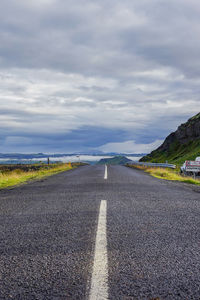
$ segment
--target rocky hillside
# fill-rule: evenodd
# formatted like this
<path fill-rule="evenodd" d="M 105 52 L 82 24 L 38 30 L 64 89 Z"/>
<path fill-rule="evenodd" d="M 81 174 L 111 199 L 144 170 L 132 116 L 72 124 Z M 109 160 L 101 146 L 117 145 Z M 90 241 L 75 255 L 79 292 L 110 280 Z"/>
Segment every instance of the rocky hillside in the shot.
<path fill-rule="evenodd" d="M 200 156 L 200 112 L 198 114 L 191 118 L 185 123 L 180 125 L 176 131 L 172 133 L 166 138 L 164 142 L 160 147 L 149 154 L 143 157 L 142 157 L 140 161 L 160 162 L 164 162 L 166 161 L 176 163 L 178 164 L 183 162 L 188 159 L 188 160 L 192 160 L 199 156 Z"/>

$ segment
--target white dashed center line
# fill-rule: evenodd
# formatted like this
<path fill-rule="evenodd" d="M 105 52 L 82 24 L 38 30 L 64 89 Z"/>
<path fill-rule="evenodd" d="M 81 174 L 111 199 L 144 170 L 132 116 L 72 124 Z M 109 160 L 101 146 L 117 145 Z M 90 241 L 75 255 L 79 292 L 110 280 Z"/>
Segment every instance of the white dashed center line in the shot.
<path fill-rule="evenodd" d="M 106 224 L 107 208 L 107 201 L 105 200 L 101 200 L 98 223 L 96 238 L 95 249 L 93 268 L 89 300 L 107 300 L 108 298 L 108 269 L 107 246 Z"/>
<path fill-rule="evenodd" d="M 105 170 L 104 179 L 107 180 L 108 176 L 107 164 L 106 166 L 105 164 Z"/>

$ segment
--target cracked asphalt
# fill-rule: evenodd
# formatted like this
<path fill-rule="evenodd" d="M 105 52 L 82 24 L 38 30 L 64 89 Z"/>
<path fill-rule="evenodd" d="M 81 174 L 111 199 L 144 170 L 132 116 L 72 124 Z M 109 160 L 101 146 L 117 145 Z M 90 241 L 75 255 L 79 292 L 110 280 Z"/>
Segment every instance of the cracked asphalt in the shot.
<path fill-rule="evenodd" d="M 91 279 L 99 207 L 101 200 L 107 200 L 107 244 L 108 266 L 108 283 L 109 299 L 115 300 L 120 299 L 128 300 L 173 299 L 187 300 L 200 299 L 200 188 L 185 184 L 165 181 L 154 178 L 142 171 L 119 166 L 108 166 L 108 179 L 104 181 L 104 166 L 86 166 L 52 176 L 46 179 L 17 187 L 0 191 L 0 299 L 44 300 L 53 299 L 88 299 Z"/>

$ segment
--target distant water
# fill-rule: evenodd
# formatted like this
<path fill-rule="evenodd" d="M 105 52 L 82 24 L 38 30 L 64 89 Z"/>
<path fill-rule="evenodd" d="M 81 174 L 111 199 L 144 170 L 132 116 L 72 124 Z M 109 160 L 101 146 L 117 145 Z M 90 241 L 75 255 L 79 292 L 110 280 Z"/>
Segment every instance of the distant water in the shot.
<path fill-rule="evenodd" d="M 94 164 L 100 160 L 100 159 L 107 158 L 111 158 L 117 155 L 109 156 L 104 155 L 106 156 L 84 155 L 78 155 L 80 156 L 75 155 L 73 156 L 54 157 L 51 157 L 50 155 L 50 162 L 84 162 L 92 164 Z M 47 158 L 34 158 L 32 159 L 0 159 L 0 164 L 31 164 L 41 162 L 47 162 Z M 139 160 L 142 157 L 135 157 L 127 156 L 127 158 L 128 158 L 135 161 Z"/>

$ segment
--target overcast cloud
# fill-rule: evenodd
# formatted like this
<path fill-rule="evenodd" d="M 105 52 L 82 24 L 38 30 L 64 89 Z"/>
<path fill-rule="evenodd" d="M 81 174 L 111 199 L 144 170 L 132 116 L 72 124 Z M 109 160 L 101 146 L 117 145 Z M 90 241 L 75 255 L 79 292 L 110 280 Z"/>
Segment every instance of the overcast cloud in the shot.
<path fill-rule="evenodd" d="M 0 152 L 60 152 L 85 151 L 95 149 L 106 151 L 133 152 L 149 152 L 160 144 L 164 138 L 180 124 L 199 111 L 200 89 L 200 2 L 196 0 L 126 0 L 122 1 L 114 0 L 83 0 L 79 1 L 65 0 L 1 0 L 0 23 L 0 137 L 1 146 Z"/>

